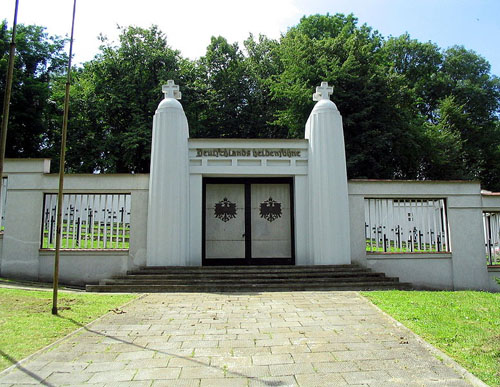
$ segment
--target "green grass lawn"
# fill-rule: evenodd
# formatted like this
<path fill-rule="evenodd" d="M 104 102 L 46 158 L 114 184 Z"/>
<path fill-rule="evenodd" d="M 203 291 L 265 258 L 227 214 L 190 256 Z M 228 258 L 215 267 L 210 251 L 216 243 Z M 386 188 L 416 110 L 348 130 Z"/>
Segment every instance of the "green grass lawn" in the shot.
<path fill-rule="evenodd" d="M 37 291 L 16 289 L 0 288 L 0 371 L 69 333 L 94 320 L 98 317 L 138 296 L 136 295 L 117 295 L 95 294 L 68 292 L 59 292 L 59 316 L 51 315 L 52 301 L 52 291 Z"/>
<path fill-rule="evenodd" d="M 500 386 L 500 294 L 469 291 L 445 292 L 415 291 L 376 291 L 362 293 L 382 309 L 429 342 L 440 349 L 486 383 L 492 386 Z"/>

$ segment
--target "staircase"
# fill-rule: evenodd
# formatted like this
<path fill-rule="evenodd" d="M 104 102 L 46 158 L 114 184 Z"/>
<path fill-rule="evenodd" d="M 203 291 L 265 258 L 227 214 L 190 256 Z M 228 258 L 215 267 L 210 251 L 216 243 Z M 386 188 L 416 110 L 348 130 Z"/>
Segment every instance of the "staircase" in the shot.
<path fill-rule="evenodd" d="M 85 290 L 95 292 L 236 292 L 269 291 L 336 290 L 371 290 L 394 289 L 410 289 L 411 285 L 407 283 L 401 283 L 398 278 L 386 277 L 384 273 L 375 272 L 355 264 L 349 265 L 305 266 L 215 266 L 191 267 L 145 267 L 127 272 L 127 275 L 101 280 L 98 285 L 87 285 Z"/>

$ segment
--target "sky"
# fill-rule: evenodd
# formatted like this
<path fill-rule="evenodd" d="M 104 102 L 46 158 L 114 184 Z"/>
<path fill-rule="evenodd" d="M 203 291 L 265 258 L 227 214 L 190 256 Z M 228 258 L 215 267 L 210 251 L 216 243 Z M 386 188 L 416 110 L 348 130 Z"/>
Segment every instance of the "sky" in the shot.
<path fill-rule="evenodd" d="M 296 25 L 302 16 L 314 14 L 354 13 L 361 24 L 365 23 L 385 36 L 398 36 L 406 32 L 413 38 L 424 42 L 431 41 L 444 48 L 460 44 L 486 58 L 490 62 L 493 74 L 500 76 L 500 0 L 211 0 L 77 0 L 74 48 L 74 64 L 91 60 L 98 51 L 99 44 L 98 37 L 101 33 L 113 41 L 117 41 L 118 33 L 117 26 L 137 25 L 145 28 L 155 23 L 167 36 L 167 42 L 173 48 L 181 51 L 182 55 L 192 59 L 203 56 L 212 36 L 222 35 L 230 42 L 241 42 L 248 37 L 249 33 L 266 35 L 271 38 L 277 38 L 290 27 Z M 73 0 L 19 0 L 18 23 L 43 25 L 49 34 L 63 36 L 70 34 Z M 0 0 L 0 17 L 12 25 L 15 0 Z"/>

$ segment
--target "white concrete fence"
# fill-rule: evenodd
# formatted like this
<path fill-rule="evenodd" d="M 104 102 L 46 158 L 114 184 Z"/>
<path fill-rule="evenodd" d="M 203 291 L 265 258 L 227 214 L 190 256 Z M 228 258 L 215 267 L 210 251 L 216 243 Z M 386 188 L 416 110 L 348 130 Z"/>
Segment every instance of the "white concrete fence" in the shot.
<path fill-rule="evenodd" d="M 500 274 L 500 194 L 481 194 L 479 182 L 435 182 L 350 180 L 349 185 L 349 202 L 351 245 L 351 261 L 401 279 L 422 288 L 500 290 L 495 280 Z M 63 211 L 63 245 L 60 268 L 60 281 L 70 284 L 96 283 L 100 279 L 124 273 L 128 270 L 146 265 L 147 221 L 149 174 L 117 174 L 103 175 L 66 175 Z M 6 162 L 5 173 L 8 178 L 1 206 L 4 230 L 0 242 L 0 276 L 48 281 L 52 279 L 56 197 L 58 178 L 56 174 L 50 174 L 50 161 L 39 159 L 11 159 Z M 307 257 L 297 256 L 297 262 L 307 262 Z M 201 261 L 191 263 L 201 265 Z"/>

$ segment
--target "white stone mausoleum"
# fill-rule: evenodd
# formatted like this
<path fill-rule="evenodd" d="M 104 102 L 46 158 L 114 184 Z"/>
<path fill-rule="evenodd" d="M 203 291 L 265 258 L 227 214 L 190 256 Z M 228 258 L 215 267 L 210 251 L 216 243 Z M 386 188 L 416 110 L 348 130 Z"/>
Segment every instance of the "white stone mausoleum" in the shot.
<path fill-rule="evenodd" d="M 500 194 L 482 191 L 478 181 L 429 181 L 347 180 L 342 118 L 336 106 L 330 99 L 332 88 L 324 81 L 313 96 L 316 103 L 306 123 L 304 139 L 190 139 L 188 123 L 181 104 L 179 88 L 170 80 L 163 88 L 165 95 L 154 115 L 150 174 L 90 174 L 66 175 L 63 208 L 63 232 L 59 281 L 70 284 L 88 284 L 144 266 L 271 265 L 331 265 L 355 263 L 385 273 L 422 288 L 500 290 L 495 278 L 500 276 Z M 0 276 L 48 281 L 52 278 L 55 241 L 58 176 L 50 173 L 50 159 L 10 159 L 6 162 L 1 206 L 3 234 L 0 240 Z"/>

